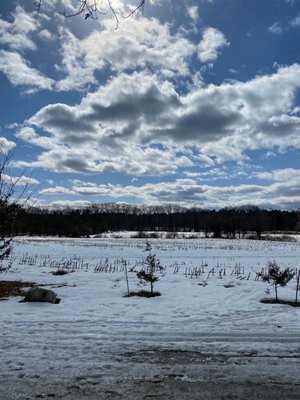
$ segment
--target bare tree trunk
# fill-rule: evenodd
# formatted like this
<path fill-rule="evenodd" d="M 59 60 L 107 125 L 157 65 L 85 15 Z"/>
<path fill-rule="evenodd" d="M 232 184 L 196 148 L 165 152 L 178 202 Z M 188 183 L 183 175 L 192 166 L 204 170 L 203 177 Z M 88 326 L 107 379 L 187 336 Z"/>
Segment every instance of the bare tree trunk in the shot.
<path fill-rule="evenodd" d="M 274 288 L 275 286 L 275 292 L 276 302 L 278 302 L 278 295 L 277 290 L 277 286 L 275 283 Z"/>

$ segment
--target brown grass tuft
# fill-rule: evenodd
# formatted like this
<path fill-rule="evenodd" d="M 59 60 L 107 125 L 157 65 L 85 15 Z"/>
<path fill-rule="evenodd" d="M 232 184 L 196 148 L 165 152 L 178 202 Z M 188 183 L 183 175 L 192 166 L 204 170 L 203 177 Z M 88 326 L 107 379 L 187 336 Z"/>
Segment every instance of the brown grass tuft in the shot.
<path fill-rule="evenodd" d="M 149 298 L 154 297 L 161 296 L 161 293 L 156 291 L 155 290 L 152 294 L 150 291 L 140 290 L 142 291 L 133 292 L 135 291 L 130 292 L 130 293 L 125 295 L 124 297 L 144 297 Z"/>

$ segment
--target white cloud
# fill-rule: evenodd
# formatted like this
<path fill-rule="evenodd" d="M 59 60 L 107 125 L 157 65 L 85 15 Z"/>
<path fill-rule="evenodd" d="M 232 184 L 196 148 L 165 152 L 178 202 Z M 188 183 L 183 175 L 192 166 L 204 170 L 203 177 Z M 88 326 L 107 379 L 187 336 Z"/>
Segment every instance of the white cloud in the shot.
<path fill-rule="evenodd" d="M 271 159 L 276 157 L 276 153 L 271 151 L 267 151 L 265 155 L 264 156 L 265 159 Z"/>
<path fill-rule="evenodd" d="M 3 50 L 0 50 L 0 72 L 4 73 L 10 82 L 15 86 L 21 86 L 26 87 L 26 92 L 33 92 L 39 90 L 46 89 L 50 90 L 53 85 L 54 81 L 51 79 L 44 76 L 41 72 L 34 68 L 31 68 L 27 61 L 19 54 L 15 52 L 11 52 Z"/>
<path fill-rule="evenodd" d="M 43 190 L 41 194 L 72 194 L 75 196 L 93 196 L 93 201 L 89 202 L 85 200 L 85 203 L 92 203 L 96 201 L 101 201 L 102 197 L 122 200 L 129 197 L 135 198 L 137 202 L 149 205 L 158 205 L 175 203 L 179 205 L 188 207 L 195 206 L 202 208 L 211 208 L 212 204 L 217 205 L 221 208 L 228 206 L 241 206 L 249 203 L 258 206 L 279 208 L 283 203 L 286 208 L 294 208 L 300 205 L 299 176 L 298 180 L 294 180 L 287 184 L 285 182 L 273 183 L 268 186 L 245 184 L 224 186 L 202 185 L 198 183 L 195 179 L 177 179 L 173 181 L 165 181 L 158 183 L 149 183 L 139 186 L 130 185 L 126 186 L 109 184 L 103 185 L 97 185 L 90 182 L 74 181 L 71 188 L 58 187 L 50 188 Z M 80 202 L 80 200 L 75 200 L 75 204 Z M 69 204 L 74 204 L 71 199 Z M 61 204 L 65 204 L 63 200 Z"/>
<path fill-rule="evenodd" d="M 50 138 L 46 136 L 42 136 L 37 134 L 33 128 L 29 127 L 24 127 L 19 130 L 16 134 L 17 138 L 26 142 L 34 144 L 36 146 L 46 149 L 53 149 L 53 140 Z"/>
<path fill-rule="evenodd" d="M 49 30 L 45 29 L 41 30 L 40 30 L 38 34 L 39 37 L 45 40 L 50 40 L 54 37 L 53 36 L 50 32 Z"/>
<path fill-rule="evenodd" d="M 73 208 L 77 209 L 82 208 L 86 208 L 92 205 L 92 203 L 88 201 L 82 200 L 59 200 L 51 202 L 50 202 L 48 206 L 51 208 L 56 209 L 60 209 Z M 44 205 L 43 203 L 42 207 Z"/>
<path fill-rule="evenodd" d="M 55 104 L 44 107 L 28 121 L 31 125 L 49 132 L 50 136 L 37 136 L 36 131 L 30 126 L 21 129 L 17 136 L 21 139 L 50 150 L 41 154 L 36 162 L 30 164 L 36 167 L 40 166 L 53 169 L 58 172 L 69 172 L 96 173 L 108 171 L 121 172 L 132 175 L 161 175 L 167 173 L 173 173 L 180 167 L 186 167 L 192 165 L 192 161 L 183 155 L 178 156 L 175 150 L 154 146 L 143 138 L 143 131 L 148 124 L 155 127 L 157 117 L 168 119 L 172 114 L 172 107 L 177 107 L 179 103 L 176 93 L 172 85 L 167 82 L 160 82 L 154 77 L 142 73 L 129 76 L 120 74 L 97 92 L 87 95 L 80 104 L 74 108 L 63 104 Z"/>
<path fill-rule="evenodd" d="M 173 35 L 168 24 L 163 25 L 155 19 L 140 18 L 122 21 L 122 29 L 115 31 L 110 20 L 103 21 L 103 29 L 95 30 L 83 39 L 79 39 L 66 28 L 60 28 L 61 56 L 63 61 L 56 67 L 65 77 L 57 83 L 57 90 L 72 90 L 85 88 L 92 83 L 96 83 L 95 72 L 109 66 L 113 72 L 118 73 L 129 69 L 133 70 L 143 68 L 154 67 L 163 74 L 178 74 L 185 75 L 189 74 L 188 60 L 195 51 L 195 46 L 187 39 L 178 33 Z"/>
<path fill-rule="evenodd" d="M 222 48 L 230 45 L 223 33 L 220 30 L 210 27 L 204 30 L 202 39 L 198 46 L 198 56 L 201 62 L 215 61 L 218 57 Z"/>
<path fill-rule="evenodd" d="M 239 174 L 231 168 L 230 170 L 225 166 L 221 167 L 223 168 L 215 167 L 217 168 L 211 168 L 208 170 L 200 172 L 191 172 L 187 171 L 185 172 L 185 176 L 189 178 L 197 179 L 198 183 L 200 181 L 216 181 L 220 179 L 224 180 L 225 179 L 231 179 Z"/>
<path fill-rule="evenodd" d="M 289 67 L 281 67 L 273 75 L 257 77 L 247 82 L 234 82 L 193 88 L 189 93 L 180 96 L 173 84 L 155 75 L 144 72 L 129 74 L 119 74 L 98 90 L 85 96 L 79 104 L 72 106 L 58 103 L 44 107 L 27 121 L 28 126 L 21 129 L 18 135 L 21 139 L 46 149 L 35 162 L 22 164 L 51 169 L 58 172 L 98 173 L 107 171 L 118 172 L 134 176 L 143 175 L 155 175 L 160 176 L 174 173 L 181 167 L 188 167 L 198 164 L 211 164 L 228 160 L 247 161 L 246 150 L 264 149 L 272 151 L 276 146 L 283 150 L 289 147 L 300 148 L 300 117 L 294 114 L 295 92 L 300 86 L 300 65 L 296 64 Z M 47 134 L 43 136 L 38 133 L 42 129 Z"/>
<path fill-rule="evenodd" d="M 280 22 L 275 22 L 274 24 L 269 27 L 269 31 L 274 34 L 279 35 L 283 32 L 282 28 L 279 23 Z"/>
<path fill-rule="evenodd" d="M 15 165 L 23 167 L 45 168 L 57 172 L 89 174 L 93 174 L 107 172 L 117 172 L 129 175 L 144 175 L 159 176 L 175 173 L 179 167 L 187 167 L 192 166 L 192 163 L 187 157 L 177 156 L 175 152 L 168 150 L 153 149 L 149 147 L 144 148 L 136 145 L 129 145 L 120 149 L 108 148 L 108 154 L 105 154 L 105 149 L 101 150 L 92 150 L 85 146 L 69 149 L 62 146 L 57 146 L 52 150 L 43 153 L 39 156 L 37 161 L 29 162 L 19 162 Z"/>
<path fill-rule="evenodd" d="M 39 194 L 45 194 L 49 195 L 60 194 L 74 194 L 76 193 L 72 190 L 61 186 L 55 186 L 57 187 L 46 188 L 48 189 L 43 189 L 39 191 Z"/>
<path fill-rule="evenodd" d="M 292 27 L 296 27 L 300 26 L 300 15 L 299 15 L 296 17 L 291 21 L 290 20 L 290 24 Z"/>
<path fill-rule="evenodd" d="M 193 23 L 196 23 L 198 21 L 199 17 L 199 13 L 198 6 L 196 5 L 192 6 L 187 6 L 187 15 L 192 19 Z"/>
<path fill-rule="evenodd" d="M 1 137 L 0 135 L 0 155 L 3 154 L 5 155 L 9 153 L 15 146 L 15 142 L 10 141 L 4 137 Z"/>
<path fill-rule="evenodd" d="M 300 169 L 286 168 L 283 169 L 276 169 L 270 172 L 261 172 L 257 174 L 257 177 L 261 179 L 265 179 L 272 180 L 276 182 L 286 182 L 284 183 L 298 182 L 300 186 Z"/>
<path fill-rule="evenodd" d="M 135 186 L 146 179 L 132 180 L 130 186 L 79 184 L 65 188 L 61 183 L 42 192 L 55 195 L 82 196 L 87 195 L 116 197 L 120 199 L 131 196 L 147 203 L 171 202 L 209 204 L 215 201 L 223 205 L 241 202 L 254 195 L 260 205 L 275 203 L 275 195 L 287 204 L 297 200 L 297 170 L 282 170 L 271 173 L 262 172 L 255 177 L 272 181 L 267 190 L 261 185 L 240 185 L 235 193 L 233 185 L 221 188 L 210 185 L 198 185 L 208 180 L 227 179 L 228 171 L 215 165 L 228 161 L 246 165 L 252 150 L 263 149 L 266 157 L 271 157 L 277 152 L 300 147 L 300 114 L 295 97 L 300 87 L 300 65 L 276 66 L 272 75 L 261 75 L 247 81 L 224 81 L 220 84 L 205 85 L 203 77 L 205 71 L 213 68 L 213 63 L 230 42 L 220 30 L 210 27 L 204 30 L 198 47 L 190 39 L 196 36 L 193 23 L 199 22 L 198 6 L 194 5 L 186 9 L 190 31 L 143 17 L 123 21 L 119 30 L 114 31 L 115 21 L 106 17 L 89 25 L 68 20 L 60 25 L 57 41 L 51 40 L 55 28 L 52 19 L 41 14 L 41 18 L 48 18 L 41 31 L 41 21 L 18 6 L 10 22 L 0 19 L 0 71 L 5 74 L 12 84 L 30 92 L 44 89 L 56 91 L 83 90 L 82 99 L 75 104 L 56 103 L 45 105 L 21 126 L 11 126 L 19 140 L 35 146 L 33 159 L 16 165 L 43 168 L 60 173 L 92 174 L 115 172 L 132 176 L 162 176 L 182 172 L 187 179 Z M 44 59 L 38 60 L 39 64 L 33 64 L 38 43 L 49 46 L 49 52 L 58 46 L 54 56 L 57 80 L 50 79 L 42 73 Z M 286 28 L 278 21 L 268 28 L 271 33 L 276 34 L 300 25 L 299 15 L 294 18 Z M 0 137 L 0 151 L 6 152 L 15 144 Z M 59 1 L 44 0 L 44 6 L 58 9 Z M 200 166 L 211 167 L 210 171 L 193 172 Z M 194 59 L 195 54 L 204 65 Z M 196 74 L 191 74 L 191 69 L 197 69 Z M 241 66 L 240 76 L 245 77 Z"/>
<path fill-rule="evenodd" d="M 11 23 L 7 21 L 0 19 L 0 44 L 4 45 L 8 45 L 11 49 L 16 50 L 22 51 L 27 50 L 36 50 L 36 46 L 34 42 L 31 37 L 32 33 L 36 31 L 39 27 L 39 23 L 38 19 L 31 15 L 25 12 L 23 8 L 19 6 L 17 6 L 13 15 L 13 20 Z"/>
<path fill-rule="evenodd" d="M 18 176 L 13 176 L 5 174 L 2 174 L 1 177 L 2 178 L 4 182 L 8 183 L 14 186 L 21 186 L 36 185 L 40 183 L 37 179 L 24 175 Z"/>

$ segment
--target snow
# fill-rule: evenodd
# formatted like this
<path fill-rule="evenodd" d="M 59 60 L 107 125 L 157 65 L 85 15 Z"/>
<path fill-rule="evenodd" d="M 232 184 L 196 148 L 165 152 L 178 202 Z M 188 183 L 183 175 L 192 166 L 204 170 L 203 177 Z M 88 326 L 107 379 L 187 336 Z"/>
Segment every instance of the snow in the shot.
<path fill-rule="evenodd" d="M 264 297 L 274 297 L 273 289 L 266 295 L 268 284 L 255 280 L 256 273 L 266 266 L 268 260 L 274 260 L 282 267 L 299 268 L 300 252 L 300 243 L 214 239 L 151 239 L 152 249 L 166 270 L 154 287 L 162 296 L 153 298 L 123 297 L 126 293 L 124 261 L 129 269 L 138 270 L 145 256 L 145 239 L 115 238 L 89 238 L 81 239 L 20 237 L 15 239 L 13 253 L 13 268 L 1 279 L 32 281 L 43 284 L 55 291 L 62 300 L 58 305 L 43 303 L 19 303 L 20 298 L 16 297 L 1 302 L 0 327 L 2 340 L 0 347 L 0 381 L 13 382 L 12 391 L 25 379 L 29 387 L 43 381 L 86 376 L 93 376 L 101 370 L 104 377 L 109 378 L 123 373 L 119 363 L 124 354 L 136 354 L 154 350 L 200 352 L 215 357 L 240 357 L 254 353 L 266 358 L 277 357 L 273 369 L 276 379 L 286 379 L 293 383 L 298 382 L 300 349 L 300 309 L 284 305 L 261 304 L 259 300 Z M 286 288 L 278 288 L 279 298 L 293 300 L 295 296 L 296 282 L 295 278 Z M 128 271 L 130 290 L 139 290 L 136 273 Z M 55 276 L 50 273 L 60 267 L 69 267 L 71 273 L 61 276 Z M 263 365 L 252 364 L 256 367 L 246 373 L 256 375 Z M 2 399 L 18 398 L 13 392 Z M 285 360 L 289 359 L 289 364 L 277 362 L 279 357 Z M 192 273 L 195 269 L 202 272 L 198 277 Z M 133 372 L 138 378 L 141 370 Z"/>

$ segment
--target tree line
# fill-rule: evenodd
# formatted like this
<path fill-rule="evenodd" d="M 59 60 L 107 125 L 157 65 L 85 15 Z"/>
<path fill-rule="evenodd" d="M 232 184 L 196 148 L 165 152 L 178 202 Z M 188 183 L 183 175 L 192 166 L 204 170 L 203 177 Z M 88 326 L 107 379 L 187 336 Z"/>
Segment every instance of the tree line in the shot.
<path fill-rule="evenodd" d="M 253 206 L 242 207 L 217 210 L 189 209 L 174 205 L 170 206 L 156 206 L 152 207 L 113 203 L 95 205 L 82 209 L 72 209 L 68 208 L 55 210 L 36 208 L 21 209 L 13 228 L 13 234 L 70 236 L 71 237 L 88 236 L 110 231 L 117 231 L 124 230 L 142 232 L 156 231 L 179 232 L 204 232 L 207 237 L 226 237 L 230 238 L 243 237 L 251 232 L 259 239 L 264 231 L 300 231 L 300 211 L 266 210 Z"/>

